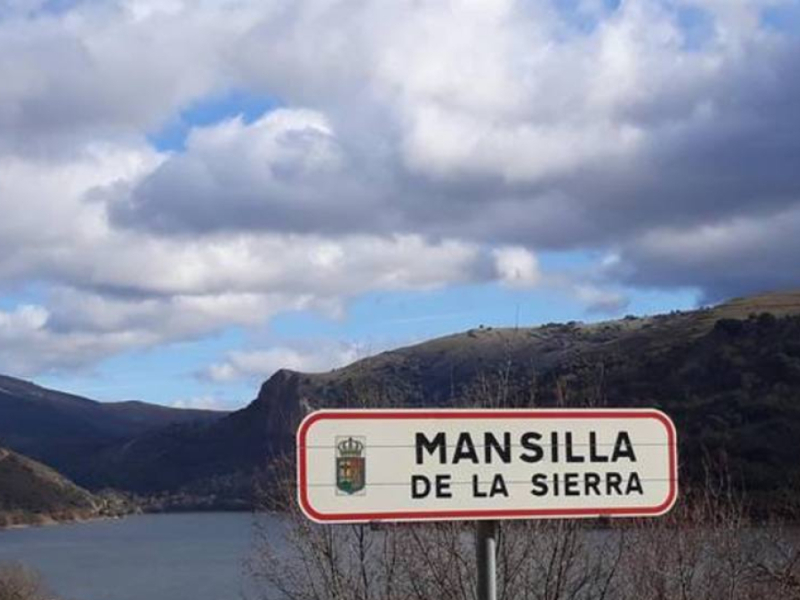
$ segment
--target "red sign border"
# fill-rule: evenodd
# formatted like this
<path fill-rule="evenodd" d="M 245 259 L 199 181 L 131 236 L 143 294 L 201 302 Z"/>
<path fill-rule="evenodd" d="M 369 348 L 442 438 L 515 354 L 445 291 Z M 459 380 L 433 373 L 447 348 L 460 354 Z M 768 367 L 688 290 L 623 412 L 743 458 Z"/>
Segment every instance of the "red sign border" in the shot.
<path fill-rule="evenodd" d="M 313 412 L 304 418 L 297 431 L 298 502 L 301 509 L 308 518 L 319 523 L 334 523 L 453 520 L 481 520 L 545 518 L 575 518 L 659 516 L 669 511 L 677 500 L 677 447 L 675 426 L 669 417 L 658 409 L 640 409 L 359 409 L 347 410 L 325 409 Z M 398 512 L 345 513 L 324 514 L 317 511 L 309 503 L 306 466 L 307 458 L 305 441 L 309 428 L 319 420 L 330 419 L 373 420 L 377 418 L 396 420 L 425 419 L 511 419 L 515 418 L 554 419 L 606 419 L 623 418 L 656 419 L 665 426 L 671 451 L 669 455 L 670 487 L 666 500 L 655 507 L 637 507 L 549 509 L 461 510 Z"/>

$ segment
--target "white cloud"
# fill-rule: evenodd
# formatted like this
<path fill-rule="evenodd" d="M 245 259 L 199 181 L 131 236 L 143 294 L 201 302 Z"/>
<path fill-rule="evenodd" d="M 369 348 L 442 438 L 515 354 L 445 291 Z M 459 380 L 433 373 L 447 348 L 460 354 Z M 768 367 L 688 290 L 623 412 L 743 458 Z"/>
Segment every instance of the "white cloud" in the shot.
<path fill-rule="evenodd" d="M 228 382 L 245 379 L 264 380 L 281 368 L 304 372 L 321 372 L 344 366 L 362 357 L 364 352 L 356 345 L 351 344 L 324 342 L 311 347 L 307 344 L 303 347 L 279 346 L 259 350 L 231 352 L 223 362 L 213 364 L 201 375 L 215 382 Z"/>
<path fill-rule="evenodd" d="M 578 284 L 574 286 L 574 293 L 578 300 L 585 304 L 589 312 L 605 314 L 620 313 L 627 305 L 630 301 L 625 294 L 619 291 L 608 289 L 591 284 Z"/>
<path fill-rule="evenodd" d="M 3 371 L 21 376 L 28 376 L 46 371 L 55 367 L 65 369 L 79 368 L 122 350 L 153 341 L 152 333 L 146 332 L 115 331 L 100 335 L 78 331 L 58 332 L 53 330 L 51 326 L 52 315 L 42 306 L 26 305 L 9 312 L 0 311 L 0 365 Z"/>
<path fill-rule="evenodd" d="M 0 222 L 0 278 L 5 279 L 35 275 L 56 275 L 69 267 L 60 261 L 64 253 L 91 252 L 97 244 L 116 236 L 117 232 L 111 228 L 106 218 L 105 205 L 94 197 L 98 190 L 124 184 L 131 185 L 158 163 L 159 158 L 154 151 L 138 145 L 132 147 L 97 144 L 84 148 L 68 161 L 53 162 L 32 160 L 24 157 L 0 156 L 0 209 L 4 215 Z"/>
<path fill-rule="evenodd" d="M 684 229 L 662 228 L 647 232 L 624 246 L 618 260 L 608 266 L 610 276 L 636 285 L 666 288 L 684 285 L 705 291 L 704 302 L 714 302 L 740 294 L 742 289 L 761 292 L 796 288 L 798 284 L 797 275 L 797 258 L 800 254 L 800 205 L 779 213 L 733 219 L 727 222 Z M 715 286 L 708 286 L 705 282 L 713 279 Z"/>
<path fill-rule="evenodd" d="M 495 260 L 495 266 L 501 282 L 513 287 L 530 287 L 539 284 L 542 278 L 538 262 L 534 254 L 522 247 L 504 247 L 493 250 L 492 254 Z"/>
<path fill-rule="evenodd" d="M 78 2 L 62 11 L 34 10 L 17 12 L 0 21 L 0 45 L 5 56 L 14 56 L 13 60 L 0 61 L 0 78 L 4 83 L 0 96 L 0 148 L 13 149 L 37 155 L 60 156 L 92 139 L 135 139 L 156 128 L 193 100 L 233 83 L 226 75 L 225 54 L 231 50 L 231 40 L 239 39 L 264 16 L 264 11 L 254 11 L 254 4 L 223 1 L 149 3 L 136 0 L 112 0 L 108 2 Z"/>
<path fill-rule="evenodd" d="M 40 306 L 30 305 L 22 305 L 15 310 L 10 312 L 0 311 L 0 331 L 2 331 L 4 336 L 11 337 L 24 334 L 29 331 L 39 329 L 45 325 L 49 317 L 47 310 Z"/>
<path fill-rule="evenodd" d="M 214 410 L 226 410 L 226 408 L 220 400 L 212 396 L 197 396 L 178 400 L 171 403 L 172 408 L 189 409 Z"/>

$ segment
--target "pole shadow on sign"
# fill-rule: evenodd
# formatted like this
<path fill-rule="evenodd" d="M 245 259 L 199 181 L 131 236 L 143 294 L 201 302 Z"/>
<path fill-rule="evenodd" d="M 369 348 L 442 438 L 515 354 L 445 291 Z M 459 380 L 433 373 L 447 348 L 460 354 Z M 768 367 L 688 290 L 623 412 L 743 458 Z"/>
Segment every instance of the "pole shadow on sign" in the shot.
<path fill-rule="evenodd" d="M 512 519 L 627 517 L 657 517 L 669 511 L 677 498 L 677 443 L 675 426 L 666 414 L 653 409 L 362 409 L 317 411 L 307 416 L 297 430 L 298 502 L 303 513 L 313 521 L 323 524 L 442 521 L 447 520 L 476 521 L 478 600 L 496 599 L 496 552 L 498 521 Z"/>

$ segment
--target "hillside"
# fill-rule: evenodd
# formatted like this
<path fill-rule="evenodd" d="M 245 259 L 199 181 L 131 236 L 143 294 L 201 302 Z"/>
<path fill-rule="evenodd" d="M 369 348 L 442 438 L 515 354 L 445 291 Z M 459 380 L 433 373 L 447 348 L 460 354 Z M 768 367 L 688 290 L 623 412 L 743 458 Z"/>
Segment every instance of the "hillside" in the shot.
<path fill-rule="evenodd" d="M 212 424 L 178 425 L 142 436 L 106 451 L 96 458 L 88 485 L 112 485 L 144 492 L 182 488 L 224 494 L 245 495 L 250 474 L 279 452 L 292 452 L 295 427 L 306 412 L 323 407 L 455 405 L 540 406 L 651 406 L 666 410 L 679 427 L 684 473 L 691 479 L 700 478 L 704 457 L 725 461 L 733 476 L 740 478 L 759 501 L 773 501 L 775 490 L 800 479 L 800 306 L 800 292 L 737 299 L 714 308 L 585 325 L 580 323 L 554 324 L 533 328 L 481 328 L 373 356 L 329 373 L 307 374 L 281 370 L 267 381 L 252 404 Z"/>
<path fill-rule="evenodd" d="M 0 448 L 0 527 L 24 524 L 38 524 L 56 521 L 65 521 L 91 518 L 110 513 L 113 509 L 108 501 L 95 496 L 84 489 L 79 487 L 49 467 L 4 448 Z"/>
<path fill-rule="evenodd" d="M 138 402 L 103 403 L 78 396 L 47 389 L 26 381 L 0 375 L 0 441 L 6 446 L 45 463 L 74 478 L 80 478 L 87 458 L 112 445 L 118 444 L 148 432 L 176 423 L 210 423 L 223 417 L 226 413 L 198 410 L 176 409 Z"/>

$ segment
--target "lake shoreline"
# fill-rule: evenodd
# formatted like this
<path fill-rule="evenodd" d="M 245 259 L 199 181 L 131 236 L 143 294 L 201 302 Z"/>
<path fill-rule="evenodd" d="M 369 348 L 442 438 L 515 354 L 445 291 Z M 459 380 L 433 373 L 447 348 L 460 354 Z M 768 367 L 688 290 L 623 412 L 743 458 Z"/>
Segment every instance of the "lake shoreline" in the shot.
<path fill-rule="evenodd" d="M 0 533 L 4 531 L 87 523 L 98 521 L 105 521 L 122 520 L 132 516 L 143 515 L 163 515 L 253 513 L 253 508 L 206 508 L 191 506 L 185 506 L 166 509 L 150 509 L 142 507 L 127 512 L 114 514 L 99 514 L 95 516 L 80 516 L 61 518 L 56 516 L 37 513 L 30 513 L 16 521 L 14 517 L 9 517 L 0 512 Z M 14 522 L 6 522 L 5 519 L 10 519 Z"/>
<path fill-rule="evenodd" d="M 106 514 L 62 516 L 40 513 L 30 513 L 9 515 L 8 513 L 0 513 L 0 532 L 4 531 L 44 527 L 51 527 L 60 525 L 77 524 L 105 520 L 116 520 L 137 514 L 142 514 L 142 511 L 132 511 L 121 514 Z"/>
<path fill-rule="evenodd" d="M 146 515 L 213 515 L 236 514 L 277 514 L 272 511 L 261 513 L 252 509 L 208 509 L 184 508 L 169 510 L 140 510 L 118 515 L 100 515 L 93 517 L 82 517 L 67 519 L 58 519 L 50 517 L 46 517 L 34 522 L 22 522 L 0 525 L 0 532 L 29 529 L 48 528 L 66 525 L 86 524 L 101 521 L 122 521 L 130 517 Z M 611 519 L 600 517 L 595 519 L 587 519 L 581 522 L 587 529 L 604 530 L 611 530 L 617 528 L 625 529 L 624 523 L 625 519 Z M 753 520 L 750 526 L 754 528 L 773 527 L 786 527 L 793 528 L 800 527 L 800 520 L 794 519 L 782 519 L 777 521 L 763 520 Z M 370 525 L 379 526 L 386 524 L 378 522 Z"/>

